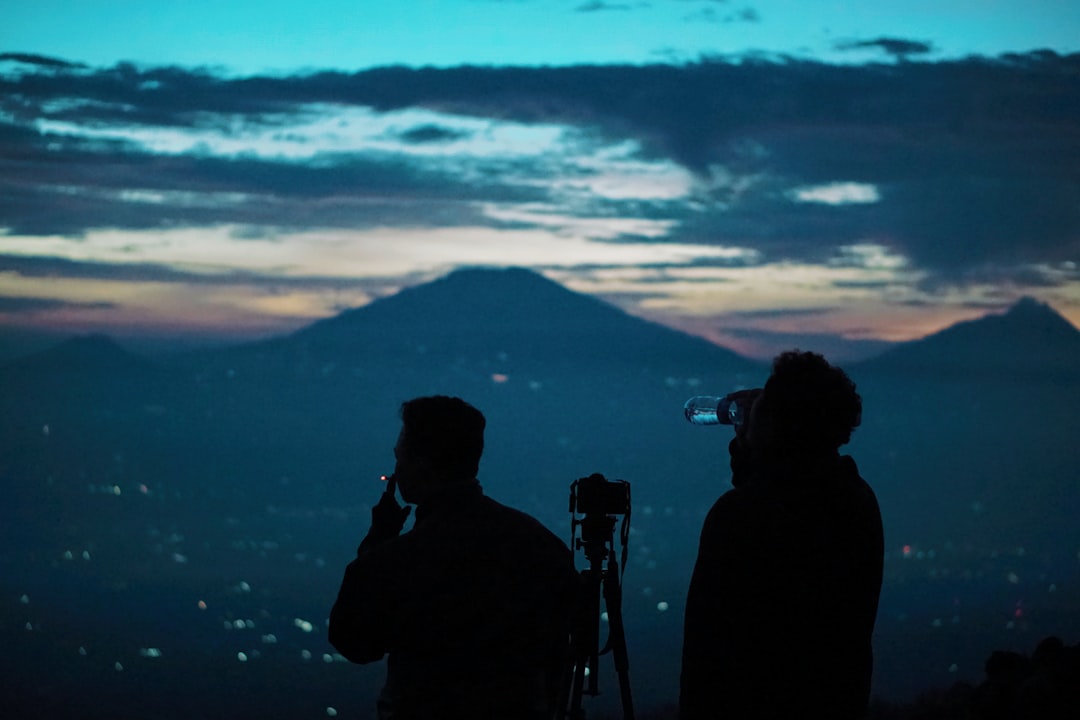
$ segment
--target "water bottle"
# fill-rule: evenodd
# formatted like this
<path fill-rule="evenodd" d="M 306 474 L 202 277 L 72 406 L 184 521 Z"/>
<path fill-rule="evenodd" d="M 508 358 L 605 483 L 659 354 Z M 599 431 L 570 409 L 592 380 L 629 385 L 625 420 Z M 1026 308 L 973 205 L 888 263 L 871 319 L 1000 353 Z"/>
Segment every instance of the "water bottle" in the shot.
<path fill-rule="evenodd" d="M 739 391 L 722 397 L 712 396 L 695 396 L 686 401 L 684 408 L 684 415 L 689 422 L 696 425 L 713 425 L 722 424 L 739 426 L 745 421 L 749 413 L 749 408 L 754 396 L 750 394 L 760 392 L 759 391 Z"/>

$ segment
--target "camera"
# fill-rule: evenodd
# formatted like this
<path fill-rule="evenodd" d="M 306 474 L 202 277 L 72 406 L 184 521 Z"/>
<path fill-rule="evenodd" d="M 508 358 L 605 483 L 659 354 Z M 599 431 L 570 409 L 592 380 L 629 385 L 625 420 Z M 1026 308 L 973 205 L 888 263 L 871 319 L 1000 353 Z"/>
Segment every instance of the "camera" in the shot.
<path fill-rule="evenodd" d="M 570 513 L 606 515 L 628 515 L 631 509 L 630 486 L 628 482 L 621 480 L 608 480 L 601 474 L 595 473 L 587 477 L 581 478 L 571 484 Z"/>

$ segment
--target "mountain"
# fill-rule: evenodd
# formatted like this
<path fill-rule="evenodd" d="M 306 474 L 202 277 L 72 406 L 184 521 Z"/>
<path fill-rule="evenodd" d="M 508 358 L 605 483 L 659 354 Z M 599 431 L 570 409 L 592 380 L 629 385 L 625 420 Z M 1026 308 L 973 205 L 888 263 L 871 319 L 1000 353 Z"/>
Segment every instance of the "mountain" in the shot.
<path fill-rule="evenodd" d="M 463 270 L 272 340 L 143 360 L 106 337 L 79 338 L 0 370 L 0 569 L 14 579 L 0 636 L 8 642 L 15 680 L 38 683 L 42 697 L 83 696 L 53 681 L 57 674 L 91 678 L 126 707 L 161 704 L 154 690 L 198 698 L 205 685 L 225 695 L 237 672 L 268 687 L 323 682 L 316 711 L 330 703 L 351 715 L 372 704 L 379 676 L 333 662 L 305 662 L 303 653 L 330 653 L 318 629 L 383 487 L 377 476 L 392 469 L 400 401 L 428 392 L 460 395 L 481 408 L 488 420 L 480 479 L 488 495 L 536 516 L 562 537 L 569 539 L 568 484 L 595 471 L 633 484 L 633 506 L 623 603 L 643 708 L 677 692 L 682 608 L 705 514 L 729 484 L 728 427 L 691 427 L 681 416 L 685 398 L 763 382 L 768 368 L 687 335 L 644 321 L 525 270 Z M 1077 618 L 1076 554 L 1080 539 L 1075 409 L 1080 406 L 1080 386 L 1063 373 L 1075 364 L 1075 331 L 1044 306 L 1025 301 L 1003 315 L 963 324 L 850 370 L 863 398 L 863 421 L 848 449 L 879 498 L 887 540 L 886 575 L 875 650 L 875 677 L 917 689 L 955 680 L 949 665 L 970 669 L 1019 633 L 1068 632 L 1061 618 Z M 163 657 L 151 660 L 137 649 L 161 649 Z"/>
<path fill-rule="evenodd" d="M 1014 543 L 1019 547 L 1037 545 L 1048 547 L 1080 540 L 1071 518 L 1080 512 L 1080 491 L 1074 470 L 1080 466 L 1080 450 L 1076 443 L 1075 409 L 1080 405 L 1080 332 L 1049 306 L 1026 297 L 1004 312 L 960 323 L 920 340 L 906 343 L 870 360 L 849 368 L 863 398 L 863 421 L 852 444 L 866 477 L 874 484 L 883 508 L 887 508 L 892 531 L 901 537 L 936 538 L 938 542 Z"/>
<path fill-rule="evenodd" d="M 571 291 L 537 273 L 522 268 L 457 270 L 441 278 L 316 323 L 288 336 L 238 348 L 232 358 L 259 356 L 267 361 L 308 362 L 319 368 L 344 363 L 370 367 L 389 362 L 394 368 L 417 367 L 429 370 L 451 366 L 470 366 L 504 374 L 525 371 L 531 374 L 566 370 L 610 372 L 615 365 L 631 365 L 634 372 L 681 369 L 684 374 L 758 371 L 761 365 L 701 339 L 629 315 L 602 300 Z"/>
<path fill-rule="evenodd" d="M 1080 331 L 1048 305 L 1026 296 L 1004 312 L 956 324 L 924 338 L 899 345 L 872 359 L 858 365 L 867 372 L 884 371 L 915 374 L 931 373 L 969 376 L 973 374 L 994 376 L 1004 374 L 1063 376 L 1077 376 L 1080 372 Z"/>
<path fill-rule="evenodd" d="M 21 358 L 40 352 L 56 345 L 66 339 L 66 335 L 48 331 L 29 330 L 9 327 L 0 327 L 0 368 Z"/>
<path fill-rule="evenodd" d="M 41 374 L 54 372 L 59 373 L 88 372 L 92 373 L 133 371 L 146 368 L 149 364 L 143 358 L 126 350 L 110 337 L 102 334 L 89 334 L 64 340 L 51 347 L 16 360 L 13 364 L 19 368 Z"/>

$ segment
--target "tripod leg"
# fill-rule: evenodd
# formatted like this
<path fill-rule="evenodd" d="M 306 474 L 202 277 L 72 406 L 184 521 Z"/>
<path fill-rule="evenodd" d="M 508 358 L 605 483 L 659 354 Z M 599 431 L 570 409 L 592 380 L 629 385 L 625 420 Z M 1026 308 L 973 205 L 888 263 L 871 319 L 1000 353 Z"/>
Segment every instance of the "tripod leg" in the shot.
<path fill-rule="evenodd" d="M 596 668 L 595 659 L 590 666 L 590 658 L 594 655 L 599 636 L 600 581 L 596 568 L 581 571 L 581 593 L 577 604 L 578 614 L 574 622 L 565 685 L 560 699 L 559 710 L 568 720 L 584 720 L 585 714 L 582 704 L 583 695 L 585 691 L 585 677 L 586 667 Z M 590 676 L 591 682 L 596 679 Z"/>
<path fill-rule="evenodd" d="M 613 663 L 619 679 L 624 720 L 634 720 L 633 704 L 629 676 L 629 666 L 621 604 L 622 596 L 621 586 L 619 582 L 618 569 L 614 551 L 612 549 L 608 564 L 608 576 L 604 582 L 604 595 L 609 621 L 609 632 L 608 645 L 613 655 Z"/>

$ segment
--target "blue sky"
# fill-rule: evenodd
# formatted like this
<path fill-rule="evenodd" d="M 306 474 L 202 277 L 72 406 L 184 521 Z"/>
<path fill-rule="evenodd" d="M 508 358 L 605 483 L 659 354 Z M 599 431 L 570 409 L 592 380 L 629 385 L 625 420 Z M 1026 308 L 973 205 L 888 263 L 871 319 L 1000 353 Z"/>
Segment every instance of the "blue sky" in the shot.
<path fill-rule="evenodd" d="M 468 264 L 521 265 L 648 317 L 761 357 L 793 344 L 853 358 L 1034 295 L 1080 323 L 1080 55 L 1080 4 L 1064 2 L 552 2 L 463 0 L 456 2 L 342 3 L 14 3 L 7 6 L 0 42 L 0 319 L 2 327 L 242 339 L 286 331 Z"/>
<path fill-rule="evenodd" d="M 300 3 L 206 0 L 161 4 L 134 1 L 15 0 L 5 3 L 5 27 L 0 32 L 0 44 L 10 51 L 46 54 L 103 66 L 122 60 L 153 64 L 210 65 L 245 74 L 313 68 L 359 69 L 390 64 L 453 66 L 462 64 L 551 65 L 634 63 L 696 59 L 702 54 L 780 53 L 831 61 L 851 61 L 873 57 L 872 52 L 840 51 L 837 46 L 888 37 L 930 44 L 935 57 L 944 58 L 1048 48 L 1061 52 L 1075 51 L 1080 23 L 1080 5 L 1066 0 L 845 0 L 832 1 L 782 0 L 437 0 L 396 2 L 327 0 Z"/>

